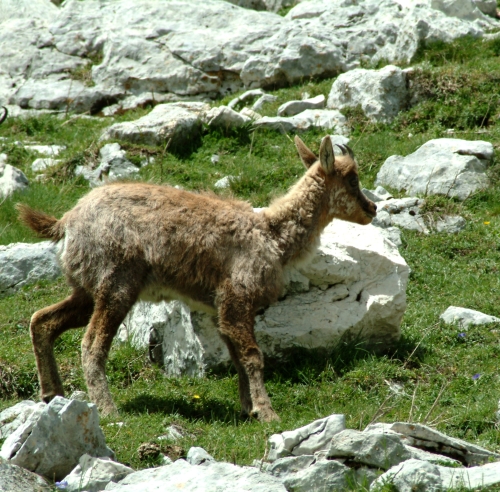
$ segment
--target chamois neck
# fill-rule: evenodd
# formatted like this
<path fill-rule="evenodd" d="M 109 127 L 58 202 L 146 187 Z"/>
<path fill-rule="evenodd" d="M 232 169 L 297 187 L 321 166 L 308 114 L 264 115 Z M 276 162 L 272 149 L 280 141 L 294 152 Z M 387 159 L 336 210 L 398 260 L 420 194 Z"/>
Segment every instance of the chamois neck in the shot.
<path fill-rule="evenodd" d="M 327 201 L 327 191 L 324 177 L 317 162 L 306 173 L 290 190 L 286 195 L 275 200 L 264 213 L 269 223 L 269 227 L 274 234 L 278 242 L 281 255 L 282 264 L 295 263 L 308 256 L 315 250 L 318 238 L 323 228 L 321 217 Z"/>

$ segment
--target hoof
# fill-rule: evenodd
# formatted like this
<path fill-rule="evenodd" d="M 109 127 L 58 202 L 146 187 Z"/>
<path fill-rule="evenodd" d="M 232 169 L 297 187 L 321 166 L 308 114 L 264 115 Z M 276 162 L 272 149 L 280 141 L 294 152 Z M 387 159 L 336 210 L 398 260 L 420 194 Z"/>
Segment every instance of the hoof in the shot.
<path fill-rule="evenodd" d="M 60 394 L 61 393 L 52 392 L 50 393 L 42 394 L 41 396 L 41 400 L 45 403 L 49 403 L 57 396 L 63 396 L 64 398 L 64 393 Z"/>
<path fill-rule="evenodd" d="M 276 414 L 272 408 L 264 408 L 260 409 L 256 409 L 251 411 L 250 413 L 250 417 L 254 418 L 261 422 L 265 422 L 280 421 L 280 417 Z"/>

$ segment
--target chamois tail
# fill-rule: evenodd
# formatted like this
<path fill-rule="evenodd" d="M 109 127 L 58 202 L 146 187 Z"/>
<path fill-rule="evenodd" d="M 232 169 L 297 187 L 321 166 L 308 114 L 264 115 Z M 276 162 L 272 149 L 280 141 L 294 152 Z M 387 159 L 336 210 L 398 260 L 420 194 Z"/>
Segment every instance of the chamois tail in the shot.
<path fill-rule="evenodd" d="M 54 242 L 61 240 L 64 236 L 64 229 L 60 221 L 52 216 L 39 211 L 34 210 L 25 204 L 17 203 L 16 208 L 19 212 L 18 216 L 20 221 L 36 232 L 39 237 L 50 239 Z"/>

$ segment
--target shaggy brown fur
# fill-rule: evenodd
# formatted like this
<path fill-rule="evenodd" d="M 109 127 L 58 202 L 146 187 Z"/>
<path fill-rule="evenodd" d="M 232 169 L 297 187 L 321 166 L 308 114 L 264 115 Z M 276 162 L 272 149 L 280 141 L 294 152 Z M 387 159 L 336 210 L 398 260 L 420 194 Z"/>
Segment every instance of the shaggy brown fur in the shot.
<path fill-rule="evenodd" d="M 141 183 L 110 184 L 93 190 L 59 220 L 20 205 L 20 219 L 40 235 L 61 242 L 60 261 L 74 292 L 68 298 L 33 314 L 30 327 L 41 387 L 42 400 L 47 401 L 64 393 L 53 351 L 54 341 L 66 330 L 89 324 L 82 342 L 82 363 L 90 397 L 105 414 L 116 411 L 106 380 L 105 365 L 112 340 L 125 316 L 138 299 L 160 300 L 181 299 L 191 306 L 217 315 L 220 332 L 238 372 L 240 397 L 243 413 L 267 421 L 278 419 L 264 387 L 262 354 L 254 337 L 254 317 L 257 309 L 276 301 L 283 289 L 283 269 L 285 265 L 302 261 L 316 248 L 320 232 L 334 217 L 367 225 L 376 214 L 376 206 L 360 192 L 356 163 L 343 147 L 345 155 L 335 158 L 329 136 L 322 140 L 319 160 L 297 136 L 295 144 L 308 171 L 287 194 L 256 214 L 248 203 L 178 190 L 172 187 Z"/>

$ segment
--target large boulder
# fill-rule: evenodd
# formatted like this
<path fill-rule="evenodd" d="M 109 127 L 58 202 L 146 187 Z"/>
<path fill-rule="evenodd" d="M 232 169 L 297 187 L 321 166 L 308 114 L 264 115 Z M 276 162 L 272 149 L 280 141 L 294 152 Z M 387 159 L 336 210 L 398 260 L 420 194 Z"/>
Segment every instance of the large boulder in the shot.
<path fill-rule="evenodd" d="M 259 12 L 218 0 L 171 0 L 167 7 L 156 0 L 118 0 L 114 2 L 67 0 L 58 8 L 48 0 L 3 0 L 0 26 L 0 104 L 12 103 L 27 108 L 42 108 L 97 113 L 104 107 L 128 99 L 123 108 L 147 102 L 164 102 L 166 93 L 181 99 L 198 95 L 219 96 L 242 88 L 267 87 L 295 83 L 315 76 L 328 77 L 359 67 L 362 62 L 384 60 L 391 62 L 410 59 L 424 42 L 440 40 L 449 41 L 465 35 L 480 37 L 491 27 L 498 26 L 498 21 L 483 14 L 471 0 L 426 0 L 419 2 L 384 0 L 362 0 L 357 3 L 317 0 L 298 3 L 285 17 L 266 11 Z M 233 0 L 237 4 L 277 10 L 280 0 Z"/>
<path fill-rule="evenodd" d="M 51 490 L 49 483 L 42 477 L 19 466 L 10 463 L 0 458 L 0 491 L 11 492 L 46 492 Z"/>
<path fill-rule="evenodd" d="M 491 143 L 483 141 L 471 141 L 447 138 L 441 138 L 428 141 L 413 153 L 405 157 L 399 156 L 391 156 L 385 161 L 377 175 L 376 184 L 405 191 L 410 195 L 442 195 L 464 200 L 476 191 L 486 188 L 490 184 L 486 171 L 488 165 L 492 162 L 494 150 Z"/>
<path fill-rule="evenodd" d="M 80 492 L 84 490 L 87 492 L 95 492 L 103 490 L 108 483 L 119 481 L 135 471 L 131 468 L 108 458 L 99 458 L 93 457 L 87 454 L 85 454 L 80 457 L 79 463 L 63 481 L 66 485 L 65 490 L 68 492 Z"/>
<path fill-rule="evenodd" d="M 493 460 L 500 460 L 500 455 L 460 439 L 451 437 L 430 427 L 422 424 L 401 422 L 396 422 L 391 424 L 379 423 L 369 425 L 364 431 L 365 434 L 379 433 L 385 435 L 394 434 L 400 437 L 403 443 L 408 447 L 418 448 L 422 450 L 446 456 L 458 461 L 467 466 L 474 466 L 483 464 Z"/>
<path fill-rule="evenodd" d="M 255 468 L 238 466 L 228 463 L 222 463 L 206 461 L 199 465 L 192 465 L 181 458 L 170 465 L 139 471 L 129 475 L 118 483 L 109 483 L 104 490 L 112 490 L 118 492 L 144 492 L 146 483 L 149 491 L 162 490 L 169 491 L 180 490 L 187 492 L 215 491 L 220 492 L 245 491 L 260 492 L 287 492 L 280 480 L 259 471 Z"/>
<path fill-rule="evenodd" d="M 49 241 L 45 241 L 38 243 L 13 243 L 6 246 L 0 246 L 0 295 L 12 293 L 23 286 L 41 280 L 53 280 L 62 274 L 58 262 L 56 252 L 57 248 L 55 244 Z"/>
<path fill-rule="evenodd" d="M 409 268 L 394 244 L 384 238 L 378 227 L 363 226 L 335 220 L 322 234 L 319 248 L 311 262 L 298 270 L 292 269 L 288 272 L 288 296 L 272 305 L 263 313 L 256 316 L 255 331 L 258 344 L 269 359 L 280 359 L 297 347 L 313 350 L 325 350 L 333 347 L 345 338 L 358 338 L 374 349 L 384 349 L 400 337 L 400 323 L 406 307 L 406 290 Z M 211 318 L 206 314 L 192 312 L 180 300 L 172 303 L 151 304 L 144 302 L 137 303 L 127 317 L 120 331 L 120 339 L 128 338 L 135 347 L 150 348 L 154 359 L 162 364 L 169 375 L 189 374 L 193 376 L 202 375 L 206 369 L 230 362 L 228 351 L 219 336 Z"/>
<path fill-rule="evenodd" d="M 389 65 L 379 70 L 355 69 L 340 75 L 333 84 L 327 102 L 327 107 L 342 110 L 350 107 L 354 108 L 359 106 L 370 120 L 377 122 L 391 122 L 397 114 L 406 107 L 409 101 L 409 96 L 407 75 L 408 71 L 392 65 Z"/>
<path fill-rule="evenodd" d="M 57 396 L 48 404 L 40 404 L 36 406 L 25 422 L 9 435 L 4 442 L 0 451 L 0 457 L 7 459 L 12 463 L 49 478 L 59 480 L 68 474 L 78 463 L 81 456 L 86 453 L 92 456 L 101 457 L 114 457 L 113 451 L 106 446 L 104 435 L 99 425 L 99 418 L 96 406 L 82 401 L 70 400 Z"/>
<path fill-rule="evenodd" d="M 14 192 L 21 191 L 27 188 L 30 183 L 24 173 L 18 169 L 8 164 L 4 160 L 0 160 L 0 199 L 6 198 Z"/>
<path fill-rule="evenodd" d="M 169 142 L 169 148 L 173 148 L 188 144 L 190 140 L 196 139 L 201 133 L 202 125 L 202 118 L 210 109 L 209 104 L 192 102 L 194 103 L 175 103 L 158 105 L 149 113 L 136 121 L 117 123 L 106 129 L 102 136 L 102 140 L 111 139 L 118 139 L 150 145 L 165 145 Z"/>
<path fill-rule="evenodd" d="M 460 490 L 479 490 L 500 483 L 500 463 L 491 463 L 478 467 L 457 469 L 433 464 L 415 459 L 410 459 L 393 467 L 379 477 L 371 484 L 370 491 L 378 491 L 385 483 L 391 483 L 393 490 L 400 492 Z"/>

